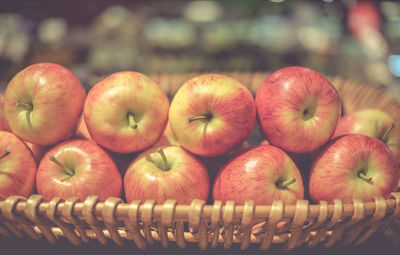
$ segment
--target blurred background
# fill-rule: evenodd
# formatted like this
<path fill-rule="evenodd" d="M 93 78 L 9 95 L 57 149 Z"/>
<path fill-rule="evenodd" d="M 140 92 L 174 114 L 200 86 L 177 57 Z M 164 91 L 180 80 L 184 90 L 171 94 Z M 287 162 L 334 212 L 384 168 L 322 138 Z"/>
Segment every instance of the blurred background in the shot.
<path fill-rule="evenodd" d="M 309 67 L 327 75 L 338 75 L 345 78 L 384 88 L 400 100 L 400 2 L 394 1 L 318 0 L 313 1 L 277 0 L 217 1 L 145 1 L 141 2 L 121 1 L 4 1 L 0 2 L 0 85 L 3 90 L 14 74 L 28 65 L 43 61 L 59 63 L 71 69 L 87 87 L 94 85 L 98 78 L 121 70 L 132 70 L 146 73 L 223 72 L 238 71 L 249 72 L 272 71 L 285 66 L 298 65 Z"/>

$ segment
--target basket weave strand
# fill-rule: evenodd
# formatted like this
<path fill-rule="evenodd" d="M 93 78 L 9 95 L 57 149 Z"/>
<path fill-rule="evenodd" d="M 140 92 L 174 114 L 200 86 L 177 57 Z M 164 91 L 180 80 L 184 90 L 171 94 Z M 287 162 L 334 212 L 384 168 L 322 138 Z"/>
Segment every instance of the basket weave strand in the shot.
<path fill-rule="evenodd" d="M 273 243 L 284 243 L 284 249 L 290 250 L 304 244 L 312 247 L 321 243 L 328 247 L 338 243 L 359 245 L 364 242 L 376 232 L 384 230 L 395 220 L 400 218 L 400 193 L 395 192 L 387 199 L 376 197 L 373 202 L 363 202 L 356 200 L 349 204 L 344 204 L 339 200 L 334 200 L 333 205 L 322 201 L 318 204 L 311 204 L 306 200 L 298 200 L 295 205 L 286 205 L 281 201 L 274 201 L 272 205 L 254 205 L 254 201 L 246 201 L 244 205 L 236 205 L 232 200 L 223 205 L 219 200 L 207 206 L 204 201 L 195 200 L 189 205 L 177 205 L 175 200 L 168 200 L 163 204 L 156 204 L 154 200 L 125 203 L 119 198 L 109 198 L 101 203 L 96 196 L 89 196 L 84 202 L 75 197 L 64 201 L 58 197 L 46 202 L 42 196 L 35 194 L 28 198 L 12 196 L 0 201 L 0 235 L 9 237 L 14 236 L 20 238 L 27 236 L 37 240 L 43 237 L 50 243 L 55 243 L 64 238 L 76 246 L 94 239 L 105 245 L 111 240 L 116 244 L 122 246 L 129 240 L 142 250 L 158 241 L 165 249 L 173 241 L 180 249 L 185 247 L 187 242 L 196 242 L 202 250 L 220 245 L 230 249 L 234 243 L 238 243 L 241 249 L 247 249 L 251 243 L 257 243 L 262 250 L 268 250 Z M 400 125 L 400 103 L 388 95 L 382 90 L 334 77 L 329 78 L 337 89 L 344 104 L 344 111 L 348 113 L 365 108 L 379 108 L 393 117 L 396 125 Z M 169 94 L 173 95 L 185 81 L 197 75 L 195 74 L 169 75 L 158 74 L 150 76 Z M 267 73 L 243 73 L 236 72 L 227 74 L 245 85 L 254 93 L 266 77 Z"/>

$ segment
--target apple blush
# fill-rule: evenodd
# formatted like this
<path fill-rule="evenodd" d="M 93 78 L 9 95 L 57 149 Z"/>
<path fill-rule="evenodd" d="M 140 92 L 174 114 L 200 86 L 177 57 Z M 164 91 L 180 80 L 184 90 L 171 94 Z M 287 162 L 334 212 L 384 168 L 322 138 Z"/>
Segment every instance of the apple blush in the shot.
<path fill-rule="evenodd" d="M 37 192 L 49 200 L 55 197 L 59 197 L 63 199 L 68 199 L 71 197 L 76 196 L 83 200 L 90 195 L 97 195 L 102 202 L 109 197 L 120 197 L 122 190 L 122 178 L 113 160 L 102 148 L 92 141 L 84 140 L 70 140 L 59 144 L 50 149 L 43 157 L 40 163 L 36 177 Z"/>
<path fill-rule="evenodd" d="M 85 101 L 86 93 L 81 83 L 70 70 L 60 65 L 51 63 L 38 63 L 27 67 L 14 76 L 8 85 L 5 93 L 4 104 L 4 112 L 9 125 L 12 132 L 24 140 L 31 143 L 44 146 L 48 146 L 70 138 L 75 133 L 77 124 Z"/>
<path fill-rule="evenodd" d="M 309 192 L 313 201 L 317 202 L 322 201 L 326 201 L 330 203 L 335 199 L 340 199 L 344 203 L 351 203 L 353 199 L 359 199 L 366 202 L 373 201 L 373 198 L 379 196 L 386 198 L 395 191 L 399 182 L 399 172 L 392 153 L 388 147 L 378 139 L 362 135 L 350 134 L 333 139 L 320 153 L 312 165 L 309 182 Z"/>
<path fill-rule="evenodd" d="M 220 74 L 205 74 L 193 78 L 185 83 L 177 92 L 172 100 L 169 115 L 169 119 L 172 129 L 176 135 L 180 145 L 189 151 L 199 156 L 204 156 L 209 157 L 221 155 L 229 151 L 247 139 L 253 130 L 255 124 L 256 114 L 256 109 L 254 99 L 250 91 L 243 85 L 237 81 L 227 76 Z"/>
<path fill-rule="evenodd" d="M 213 187 L 213 199 L 222 201 L 224 203 L 229 200 L 233 200 L 237 205 L 243 205 L 246 200 L 253 200 L 256 205 L 269 205 L 275 200 L 281 200 L 288 204 L 294 204 L 296 200 L 304 198 L 304 189 L 301 175 L 295 164 L 289 156 L 282 150 L 274 146 L 264 144 L 259 146 L 254 147 L 235 157 L 226 164 L 220 171 L 215 179 Z"/>
<path fill-rule="evenodd" d="M 168 118 L 169 102 L 166 95 L 157 84 L 144 74 L 126 71 L 122 72 L 114 73 L 95 85 L 89 92 L 84 107 L 84 119 L 91 138 L 99 144 L 112 151 L 119 153 L 129 153 L 143 150 L 151 146 L 157 142 L 162 134 L 166 126 Z"/>
<path fill-rule="evenodd" d="M 310 69 L 303 67 L 287 67 L 276 71 L 269 76 L 264 81 L 258 90 L 256 96 L 257 112 L 262 131 L 269 143 L 278 147 L 288 152 L 297 153 L 307 153 L 316 150 L 325 144 L 332 136 L 341 114 L 341 104 L 340 99 L 336 90 L 328 80 L 320 74 Z"/>
<path fill-rule="evenodd" d="M 154 199 L 157 203 L 161 204 L 169 199 L 176 200 L 178 204 L 189 204 L 195 199 L 207 200 L 210 185 L 207 170 L 203 164 L 194 156 L 179 146 L 169 146 L 165 147 L 153 147 L 140 154 L 129 166 L 124 178 L 124 186 L 126 198 L 128 203 L 134 200 L 138 200 L 145 201 L 149 199 Z"/>
<path fill-rule="evenodd" d="M 35 189 L 35 179 L 37 168 L 37 163 L 32 153 L 25 143 L 11 132 L 0 131 L 0 196 L 7 197 L 13 195 L 17 195 L 26 197 L 32 194 Z"/>

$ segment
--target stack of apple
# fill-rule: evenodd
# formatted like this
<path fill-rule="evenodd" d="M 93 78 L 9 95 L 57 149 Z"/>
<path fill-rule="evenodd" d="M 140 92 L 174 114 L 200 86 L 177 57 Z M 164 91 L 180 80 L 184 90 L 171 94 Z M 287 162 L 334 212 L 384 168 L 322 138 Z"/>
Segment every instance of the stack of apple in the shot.
<path fill-rule="evenodd" d="M 28 196 L 35 192 L 50 200 L 55 197 L 66 199 L 76 196 L 83 200 L 89 195 L 97 195 L 101 201 L 111 196 L 125 197 L 126 201 L 154 199 L 160 204 L 171 198 L 179 204 L 188 204 L 194 199 L 207 199 L 211 190 L 213 199 L 222 201 L 233 200 L 237 204 L 243 204 L 245 200 L 252 200 L 257 204 L 270 204 L 275 200 L 282 200 L 289 205 L 304 197 L 305 183 L 313 202 L 339 200 L 350 202 L 353 198 L 371 202 L 375 196 L 388 197 L 397 187 L 399 182 L 400 134 L 392 118 L 382 111 L 373 109 L 352 113 L 341 118 L 341 102 L 336 90 L 321 74 L 304 67 L 289 67 L 276 71 L 265 80 L 254 97 L 246 87 L 228 76 L 219 74 L 206 74 L 195 77 L 181 86 L 170 104 L 167 97 L 157 84 L 145 75 L 135 72 L 120 72 L 111 75 L 92 87 L 87 95 L 79 80 L 66 68 L 56 64 L 40 63 L 29 66 L 17 74 L 8 84 L 0 113 L 0 183 L 0 195 L 6 197 L 12 195 Z M 255 147 L 247 148 L 246 141 L 253 131 L 257 119 L 266 140 Z M 302 165 L 299 158 L 310 160 Z"/>

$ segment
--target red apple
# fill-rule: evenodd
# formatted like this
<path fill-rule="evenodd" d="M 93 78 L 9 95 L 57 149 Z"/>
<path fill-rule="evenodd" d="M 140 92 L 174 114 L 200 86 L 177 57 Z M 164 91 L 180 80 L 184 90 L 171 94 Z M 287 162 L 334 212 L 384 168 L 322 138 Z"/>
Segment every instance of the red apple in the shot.
<path fill-rule="evenodd" d="M 313 151 L 325 144 L 333 134 L 341 113 L 341 103 L 337 92 L 330 82 L 320 74 L 310 69 L 303 67 L 288 67 L 279 70 L 271 74 L 263 83 L 257 92 L 256 101 L 258 115 L 262 130 L 267 139 L 271 144 L 281 148 L 286 151 L 296 153 L 305 153 Z"/>
<path fill-rule="evenodd" d="M 291 159 L 285 152 L 278 148 L 270 145 L 263 145 L 252 148 L 237 156 L 227 163 L 218 174 L 215 180 L 213 188 L 213 199 L 225 202 L 232 199 L 237 204 L 243 204 L 247 200 L 252 200 L 258 205 L 266 205 L 271 204 L 275 200 L 282 200 L 287 204 L 294 204 L 297 199 L 303 199 L 304 193 L 302 178 L 299 171 L 294 163 Z"/>
<path fill-rule="evenodd" d="M 315 202 L 324 201 L 332 202 L 335 199 L 340 199 L 345 203 L 351 203 L 352 199 L 359 199 L 363 201 L 372 201 L 374 197 L 380 196 L 384 198 L 388 197 L 390 193 L 395 191 L 399 180 L 399 172 L 395 164 L 392 152 L 386 145 L 377 139 L 362 135 L 349 134 L 332 140 L 321 152 L 317 158 L 313 163 L 310 174 L 309 191 L 311 197 Z"/>
<path fill-rule="evenodd" d="M 27 197 L 33 193 L 35 188 L 35 175 L 36 177 L 37 164 L 30 150 L 22 140 L 10 132 L 0 131 L 0 195 L 7 197 L 11 195 L 18 195 Z"/>
<path fill-rule="evenodd" d="M 124 178 L 124 185 L 126 198 L 128 202 L 136 199 L 144 201 L 150 199 L 154 199 L 159 203 L 163 203 L 168 199 L 176 200 L 178 204 L 190 204 L 193 199 L 199 199 L 206 200 L 209 193 L 209 177 L 206 169 L 202 163 L 190 153 L 178 146 L 169 146 L 167 147 L 153 147 L 140 154 L 130 165 Z"/>
<path fill-rule="evenodd" d="M 169 113 L 169 120 L 180 144 L 189 151 L 200 156 L 215 156 L 223 154 L 229 151 L 247 139 L 253 130 L 256 116 L 256 109 L 253 96 L 247 88 L 235 80 L 227 76 L 219 74 L 204 74 L 196 77 L 188 81 L 178 90 L 173 99 Z"/>
<path fill-rule="evenodd" d="M 169 106 L 168 98 L 158 85 L 148 77 L 140 73 L 134 72 L 120 72 L 111 75 L 95 85 L 89 92 L 85 103 L 84 112 L 84 119 L 88 130 L 93 140 L 108 149 L 115 152 L 122 153 L 129 153 L 139 151 L 147 148 L 155 144 L 162 134 L 167 123 Z"/>
<path fill-rule="evenodd" d="M 9 126 L 8 122 L 5 116 L 4 109 L 4 94 L 2 93 L 0 93 L 0 131 L 8 131 L 10 132 L 11 130 Z"/>
<path fill-rule="evenodd" d="M 69 140 L 55 146 L 48 151 L 40 162 L 36 178 L 37 192 L 49 200 L 56 197 L 67 199 L 73 196 L 77 196 L 82 200 L 91 195 L 97 195 L 102 202 L 110 196 L 120 197 L 122 189 L 122 178 L 115 164 L 111 158 L 102 148 L 92 141 L 84 140 Z"/>
<path fill-rule="evenodd" d="M 380 140 L 384 143 L 390 148 L 394 155 L 396 163 L 399 164 L 400 160 L 400 128 L 394 126 L 394 120 L 386 113 L 378 109 L 366 109 L 348 114 L 342 117 L 339 122 L 337 126 L 333 137 L 337 137 L 346 134 L 360 134 L 376 138 Z"/>
<path fill-rule="evenodd" d="M 73 73 L 64 67 L 57 64 L 47 63 L 39 63 L 27 67 L 14 76 L 8 85 L 6 90 L 4 104 L 4 111 L 12 132 L 24 140 L 38 145 L 47 146 L 69 138 L 75 133 L 76 128 L 79 117 L 83 108 L 86 93 L 79 80 L 75 77 Z"/>

